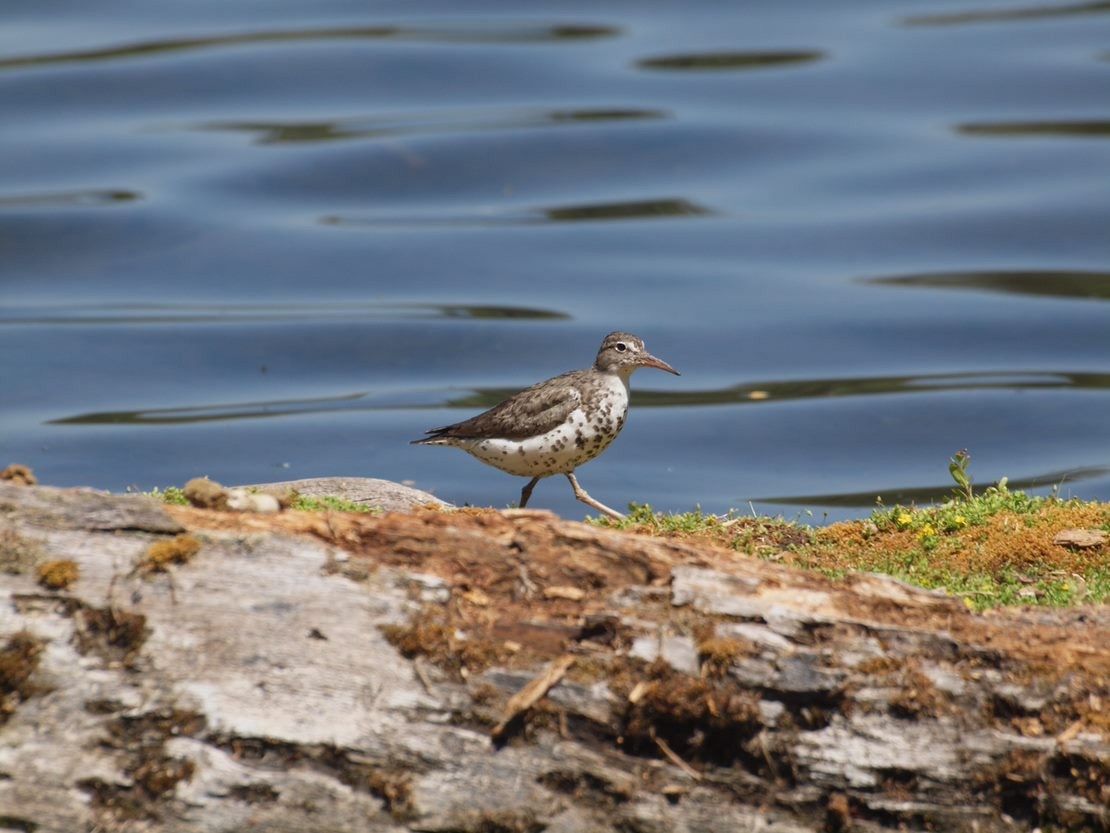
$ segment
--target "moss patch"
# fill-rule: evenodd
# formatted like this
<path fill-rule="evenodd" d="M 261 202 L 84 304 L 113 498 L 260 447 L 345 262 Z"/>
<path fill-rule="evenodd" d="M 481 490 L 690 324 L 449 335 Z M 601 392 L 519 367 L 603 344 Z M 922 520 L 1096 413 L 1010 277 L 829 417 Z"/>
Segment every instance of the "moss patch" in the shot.
<path fill-rule="evenodd" d="M 380 510 L 368 505 L 330 496 L 318 497 L 309 497 L 295 494 L 289 502 L 289 508 L 294 510 L 316 512 L 329 511 L 380 514 Z"/>
<path fill-rule="evenodd" d="M 43 587 L 49 590 L 64 590 L 79 579 L 79 568 L 76 562 L 66 559 L 45 562 L 38 567 L 36 574 L 37 581 Z"/>
<path fill-rule="evenodd" d="M 45 549 L 39 541 L 26 537 L 12 528 L 3 525 L 0 529 L 0 570 L 11 575 L 21 575 L 29 573 L 36 569 L 45 557 Z"/>
<path fill-rule="evenodd" d="M 140 572 L 146 574 L 158 572 L 167 572 L 171 565 L 179 565 L 187 563 L 198 553 L 202 545 L 194 536 L 187 534 L 181 534 L 171 539 L 159 541 L 151 544 L 137 565 Z"/>
<path fill-rule="evenodd" d="M 0 480 L 12 482 L 21 485 L 36 485 L 38 481 L 30 468 L 21 464 L 12 464 L 0 471 Z"/>

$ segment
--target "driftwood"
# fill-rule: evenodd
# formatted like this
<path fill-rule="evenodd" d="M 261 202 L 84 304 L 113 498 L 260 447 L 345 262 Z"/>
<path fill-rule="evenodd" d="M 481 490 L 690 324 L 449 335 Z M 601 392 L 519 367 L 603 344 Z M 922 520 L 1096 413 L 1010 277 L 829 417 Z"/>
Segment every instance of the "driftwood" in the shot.
<path fill-rule="evenodd" d="M 1110 816 L 1110 608 L 972 614 L 958 600 L 863 574 L 837 582 L 707 545 L 614 533 L 534 512 L 421 512 L 374 517 L 329 513 L 262 516 L 159 506 L 150 500 L 0 483 L 0 828 L 24 831 L 487 831 L 650 831 L 1107 830 Z"/>

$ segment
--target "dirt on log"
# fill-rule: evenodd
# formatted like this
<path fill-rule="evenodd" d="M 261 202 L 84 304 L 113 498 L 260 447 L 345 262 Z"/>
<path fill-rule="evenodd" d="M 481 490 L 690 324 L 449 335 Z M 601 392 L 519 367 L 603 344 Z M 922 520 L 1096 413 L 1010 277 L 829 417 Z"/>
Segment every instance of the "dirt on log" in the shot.
<path fill-rule="evenodd" d="M 616 533 L 530 511 L 426 511 L 379 516 L 291 512 L 265 516 L 163 506 L 146 499 L 0 483 L 0 828 L 29 831 L 427 831 L 489 833 L 601 831 L 804 831 L 1110 829 L 1110 607 L 973 614 L 958 600 L 869 574 L 835 581 L 705 544 Z M 43 564 L 72 561 L 67 583 L 39 583 Z"/>

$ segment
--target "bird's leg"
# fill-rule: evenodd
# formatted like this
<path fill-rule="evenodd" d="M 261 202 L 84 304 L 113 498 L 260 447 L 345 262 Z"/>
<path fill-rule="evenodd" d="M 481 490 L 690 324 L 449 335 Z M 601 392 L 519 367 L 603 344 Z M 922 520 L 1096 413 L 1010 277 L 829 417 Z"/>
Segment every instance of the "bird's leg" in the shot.
<path fill-rule="evenodd" d="M 625 516 L 594 499 L 581 487 L 573 473 L 567 472 L 565 475 L 571 484 L 577 499 L 612 518 L 616 520 L 624 520 Z"/>
<path fill-rule="evenodd" d="M 538 483 L 541 478 L 539 477 L 534 477 L 529 482 L 522 490 L 519 505 L 521 509 L 525 508 L 528 501 L 532 493 L 534 486 Z"/>

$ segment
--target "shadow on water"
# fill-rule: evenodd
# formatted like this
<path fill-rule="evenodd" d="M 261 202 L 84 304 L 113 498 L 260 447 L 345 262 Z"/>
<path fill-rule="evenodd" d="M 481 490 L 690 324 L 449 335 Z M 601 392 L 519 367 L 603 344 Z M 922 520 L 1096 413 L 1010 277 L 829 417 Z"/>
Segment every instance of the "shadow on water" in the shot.
<path fill-rule="evenodd" d="M 642 69 L 678 71 L 724 71 L 757 69 L 814 62 L 825 58 L 824 51 L 804 51 L 744 52 L 713 52 L 671 55 L 638 60 L 636 66 Z"/>
<path fill-rule="evenodd" d="M 277 400 L 175 408 L 166 408 L 132 411 L 115 411 L 91 413 L 47 421 L 51 425 L 160 425 L 227 421 L 279 417 L 309 413 L 313 414 L 352 410 L 350 404 L 366 397 L 365 391 L 341 396 L 283 400 Z"/>
<path fill-rule="evenodd" d="M 87 190 L 79 191 L 15 195 L 0 198 L 0 210 L 11 208 L 60 207 L 81 207 L 111 205 L 136 201 L 142 199 L 141 193 L 125 190 Z"/>
<path fill-rule="evenodd" d="M 880 277 L 864 279 L 865 284 L 915 288 L 927 288 L 997 292 L 1020 295 L 1028 295 L 1066 299 L 1110 300 L 1110 272 L 1060 271 L 983 271 L 979 272 L 959 272 Z"/>
<path fill-rule="evenodd" d="M 694 407 L 750 404 L 840 397 L 948 392 L 958 390 L 1041 389 L 1110 390 L 1110 374 L 993 372 L 984 373 L 771 382 L 700 391 L 665 391 L 637 390 L 632 393 L 632 404 L 637 407 Z M 521 388 L 480 388 L 444 401 L 438 399 L 434 390 L 415 394 L 411 391 L 362 392 L 331 397 L 222 404 L 218 405 L 124 411 L 95 412 L 52 420 L 47 424 L 113 424 L 154 425 L 326 413 L 337 411 L 374 411 L 428 409 L 461 409 L 476 411 L 488 408 L 518 392 Z"/>
<path fill-rule="evenodd" d="M 645 220 L 715 216 L 717 211 L 681 198 L 660 198 L 658 199 L 603 203 L 591 203 L 509 211 L 493 211 L 460 216 L 428 215 L 416 215 L 405 217 L 350 217 L 331 215 L 319 218 L 320 224 L 355 228 L 515 226 L 551 223 Z"/>
<path fill-rule="evenodd" d="M 883 505 L 919 505 L 940 503 L 953 497 L 953 489 L 950 483 L 946 486 L 906 488 L 896 488 L 865 492 L 755 498 L 752 503 L 762 503 L 809 507 L 813 506 L 848 509 L 875 507 L 881 501 Z M 1051 488 L 1078 481 L 1096 479 L 1110 473 L 1110 467 L 1087 467 L 1052 472 L 1020 479 L 1007 479 L 1008 488 L 1016 490 L 1027 490 Z M 981 494 L 987 487 L 975 487 L 974 492 Z"/>
<path fill-rule="evenodd" d="M 156 57 L 171 53 L 232 46 L 330 40 L 389 40 L 432 43 L 480 44 L 484 45 L 542 43 L 616 37 L 621 32 L 618 28 L 603 26 L 508 23 L 499 25 L 403 26 L 348 27 L 313 28 L 287 31 L 268 31 L 206 37 L 157 40 L 93 50 L 74 51 L 0 59 L 0 70 L 83 62 Z"/>
<path fill-rule="evenodd" d="M 359 139 L 524 129 L 578 124 L 648 120 L 671 118 L 665 110 L 643 109 L 616 109 L 543 110 L 530 108 L 513 111 L 487 112 L 482 111 L 417 113 L 395 116 L 355 118 L 326 122 L 214 122 L 197 125 L 195 129 L 207 131 L 242 132 L 257 134 L 256 144 L 287 144 L 355 140 Z"/>
<path fill-rule="evenodd" d="M 1096 2 L 1053 5 L 1028 6 L 1008 9 L 997 9 L 913 16 L 902 19 L 903 25 L 914 26 L 942 26 L 1027 20 L 1078 15 L 1099 14 L 1110 12 L 1110 2 L 1101 1 Z"/>
<path fill-rule="evenodd" d="M 137 304 L 50 306 L 0 309 L 0 325 L 76 325 L 229 324 L 267 322 L 311 322 L 333 320 L 432 320 L 455 319 L 508 320 L 568 320 L 570 316 L 561 312 L 535 308 L 500 306 L 417 304 L 298 303 L 249 305 L 223 304 Z"/>
<path fill-rule="evenodd" d="M 1011 137 L 1017 138 L 1056 137 L 1083 138 L 1110 138 L 1110 120 L 1085 120 L 1083 121 L 1043 121 L 980 123 L 968 123 L 957 125 L 954 129 L 961 134 L 971 136 Z"/>

